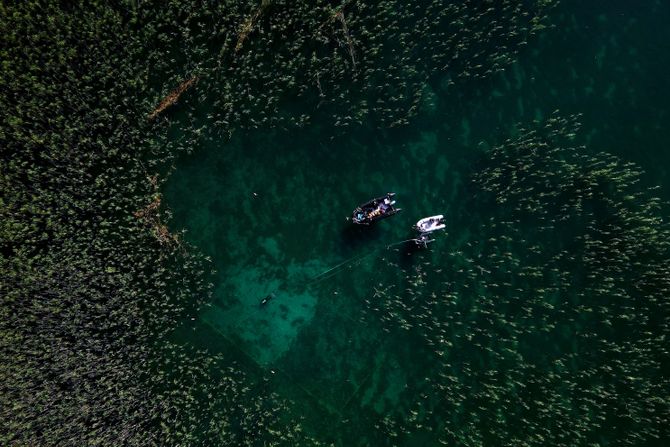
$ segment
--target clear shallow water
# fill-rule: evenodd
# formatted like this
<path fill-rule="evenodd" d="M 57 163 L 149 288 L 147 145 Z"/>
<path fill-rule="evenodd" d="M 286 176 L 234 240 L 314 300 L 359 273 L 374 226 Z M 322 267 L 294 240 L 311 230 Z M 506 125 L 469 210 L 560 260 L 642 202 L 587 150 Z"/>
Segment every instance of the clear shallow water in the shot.
<path fill-rule="evenodd" d="M 470 175 L 489 163 L 486 150 L 514 134 L 515 124 L 548 119 L 557 108 L 564 114 L 583 113 L 578 141 L 589 155 L 605 151 L 643 167 L 642 183 L 662 186 L 659 194 L 667 198 L 670 191 L 667 169 L 669 81 L 668 23 L 670 8 L 658 1 L 642 6 L 626 2 L 564 3 L 551 14 L 556 27 L 524 48 L 517 63 L 495 77 L 452 86 L 443 78 L 430 83 L 428 99 L 411 125 L 390 131 L 360 125 L 343 135 L 325 120 L 300 129 L 235 132 L 231 139 L 214 139 L 180 160 L 165 189 L 166 201 L 173 214 L 172 229 L 187 229 L 186 239 L 212 258 L 216 270 L 213 302 L 198 319 L 192 338 L 210 348 L 240 358 L 245 368 L 269 379 L 269 388 L 292 401 L 293 415 L 306 418 L 305 428 L 315 437 L 343 445 L 436 445 L 442 440 L 467 445 L 553 441 L 606 444 L 634 440 L 629 433 L 655 433 L 659 425 L 639 410 L 641 422 L 621 417 L 620 405 L 641 406 L 651 390 L 639 385 L 621 386 L 619 377 L 630 376 L 664 388 L 659 373 L 667 365 L 656 350 L 637 352 L 636 337 L 615 336 L 601 325 L 603 318 L 620 310 L 615 296 L 599 296 L 602 313 L 565 316 L 560 310 L 593 302 L 567 300 L 548 272 L 538 277 L 518 273 L 544 263 L 580 228 L 554 222 L 555 231 L 539 231 L 536 221 L 504 223 L 514 215 L 514 203 L 499 204 L 480 198 L 469 183 Z M 370 228 L 353 227 L 345 218 L 357 204 L 387 191 L 396 191 L 403 212 Z M 410 226 L 420 217 L 440 212 L 448 216 L 448 229 L 428 251 L 416 251 L 405 245 L 387 246 L 412 236 Z M 371 253 L 368 257 L 344 266 L 332 276 L 310 284 L 309 280 L 343 261 Z M 573 276 L 580 261 L 562 259 L 552 266 Z M 273 290 L 277 296 L 265 307 L 258 306 L 261 299 Z M 503 238 L 528 239 L 518 247 Z M 636 375 L 646 369 L 650 377 Z M 635 323 L 625 329 L 635 333 Z"/>

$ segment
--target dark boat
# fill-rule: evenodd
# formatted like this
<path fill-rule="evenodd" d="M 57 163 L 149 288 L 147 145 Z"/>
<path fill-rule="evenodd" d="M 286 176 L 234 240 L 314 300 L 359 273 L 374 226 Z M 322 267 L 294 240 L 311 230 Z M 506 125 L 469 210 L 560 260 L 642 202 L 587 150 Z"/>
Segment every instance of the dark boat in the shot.
<path fill-rule="evenodd" d="M 387 193 L 385 196 L 373 199 L 357 207 L 352 214 L 352 221 L 357 224 L 368 225 L 378 220 L 388 217 L 401 211 L 401 209 L 394 206 L 396 202 L 393 198 L 396 193 Z"/>

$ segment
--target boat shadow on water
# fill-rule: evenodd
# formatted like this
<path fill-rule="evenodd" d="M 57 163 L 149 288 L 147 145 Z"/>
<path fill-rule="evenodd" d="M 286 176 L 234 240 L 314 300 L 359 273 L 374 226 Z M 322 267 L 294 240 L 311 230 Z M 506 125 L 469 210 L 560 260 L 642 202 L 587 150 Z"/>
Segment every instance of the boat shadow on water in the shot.
<path fill-rule="evenodd" d="M 426 250 L 423 246 L 418 245 L 414 240 L 404 241 L 404 243 L 397 247 L 395 258 L 397 262 L 398 267 L 406 273 L 411 272 L 415 266 L 425 254 Z"/>
<path fill-rule="evenodd" d="M 341 239 L 341 248 L 348 253 L 353 253 L 362 249 L 368 248 L 379 245 L 375 242 L 382 240 L 382 231 L 378 226 L 374 225 L 364 226 L 366 225 L 356 225 L 349 221 L 342 229 L 340 233 Z"/>

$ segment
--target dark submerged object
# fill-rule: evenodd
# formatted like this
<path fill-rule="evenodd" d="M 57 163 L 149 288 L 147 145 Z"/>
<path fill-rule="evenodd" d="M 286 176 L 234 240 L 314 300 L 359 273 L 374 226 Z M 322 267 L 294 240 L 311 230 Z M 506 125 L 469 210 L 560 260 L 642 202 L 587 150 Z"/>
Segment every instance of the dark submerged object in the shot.
<path fill-rule="evenodd" d="M 271 293 L 264 298 L 263 298 L 261 302 L 260 301 L 260 306 L 263 306 L 267 304 L 271 299 L 275 298 L 275 293 Z"/>
<path fill-rule="evenodd" d="M 357 224 L 368 225 L 378 220 L 388 217 L 401 211 L 401 209 L 394 206 L 396 202 L 393 198 L 396 194 L 392 192 L 385 195 L 385 196 L 373 199 L 357 207 L 352 214 L 352 221 Z"/>
<path fill-rule="evenodd" d="M 431 239 L 429 233 L 422 233 L 416 238 L 411 240 L 414 241 L 416 245 L 420 247 L 426 248 L 428 247 L 428 243 L 434 242 L 435 240 L 436 239 Z"/>

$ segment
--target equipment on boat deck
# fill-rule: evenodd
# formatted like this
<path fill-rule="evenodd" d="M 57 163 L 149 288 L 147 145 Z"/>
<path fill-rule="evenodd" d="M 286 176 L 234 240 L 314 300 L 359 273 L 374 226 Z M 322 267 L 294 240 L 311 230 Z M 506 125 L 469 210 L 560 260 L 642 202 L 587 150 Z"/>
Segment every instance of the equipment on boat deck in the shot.
<path fill-rule="evenodd" d="M 393 198 L 396 194 L 392 192 L 385 195 L 385 196 L 373 199 L 357 207 L 352 214 L 352 221 L 357 224 L 369 225 L 369 224 L 402 211 L 394 206 L 396 202 Z"/>
<path fill-rule="evenodd" d="M 427 244 L 434 241 L 434 239 L 430 239 L 430 234 L 435 231 L 440 230 L 445 228 L 444 219 L 444 215 L 437 215 L 433 216 L 427 217 L 421 219 L 415 224 L 413 228 L 420 233 L 418 237 L 413 240 L 418 245 L 427 248 Z"/>

